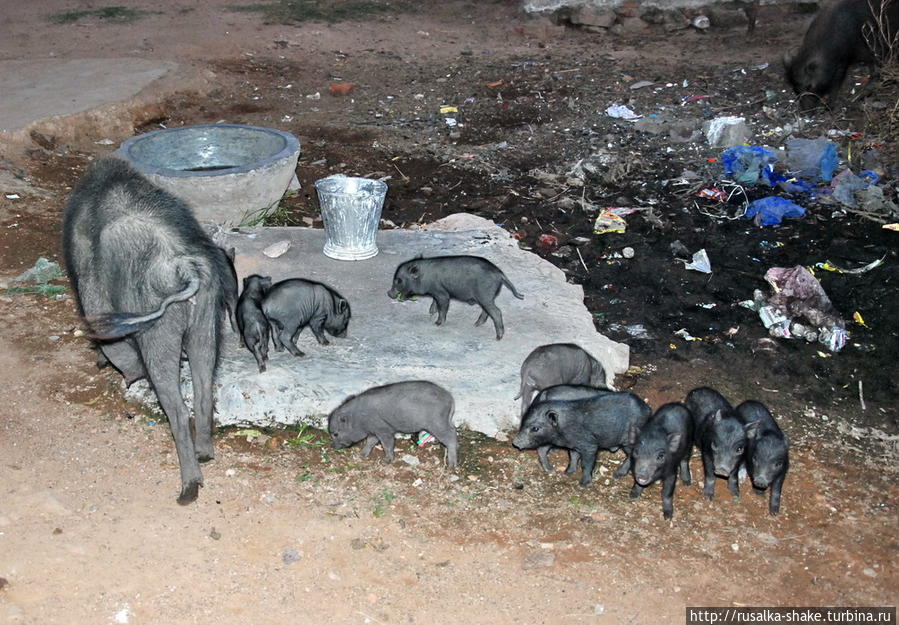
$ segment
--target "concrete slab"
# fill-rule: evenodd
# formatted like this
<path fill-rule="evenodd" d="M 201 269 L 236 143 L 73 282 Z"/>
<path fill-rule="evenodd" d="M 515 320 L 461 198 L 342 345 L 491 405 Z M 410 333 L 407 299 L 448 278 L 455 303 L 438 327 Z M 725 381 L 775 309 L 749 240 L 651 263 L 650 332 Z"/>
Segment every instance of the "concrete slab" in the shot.
<path fill-rule="evenodd" d="M 566 283 L 564 273 L 542 258 L 521 249 L 507 232 L 488 221 L 475 217 L 479 230 L 440 231 L 448 222 L 438 222 L 428 231 L 390 230 L 378 232 L 379 255 L 364 261 L 337 261 L 323 255 L 324 230 L 300 228 L 241 229 L 238 233 L 220 233 L 216 242 L 237 249 L 236 265 L 240 279 L 249 274 L 271 275 L 274 281 L 301 276 L 329 284 L 350 301 L 352 314 L 347 338 L 331 338 L 330 346 L 319 346 L 308 329 L 301 333 L 297 346 L 307 354 L 302 358 L 271 351 L 267 372 L 259 374 L 251 353 L 239 347 L 237 336 L 228 332 L 217 381 L 216 410 L 218 423 L 264 425 L 306 423 L 323 427 L 326 415 L 348 396 L 370 387 L 402 380 L 426 379 L 446 387 L 456 401 L 455 424 L 491 435 L 517 428 L 519 420 L 519 402 L 513 399 L 518 392 L 520 363 L 536 346 L 556 342 L 575 342 L 602 361 L 609 378 L 628 369 L 628 346 L 615 343 L 596 332 L 589 312 L 584 308 L 582 287 Z M 396 265 L 417 255 L 471 254 L 486 257 L 500 267 L 526 299 L 517 300 L 504 288 L 496 301 L 503 314 L 507 333 L 497 342 L 491 322 L 474 328 L 480 309 L 452 301 L 445 326 L 436 327 L 429 316 L 430 298 L 401 302 L 390 300 L 387 295 Z M 290 241 L 288 252 L 272 260 L 261 251 L 281 241 Z M 133 385 L 131 394 L 155 402 L 146 386 Z M 459 217 L 447 218 L 451 227 L 460 225 Z M 462 219 L 460 227 L 471 227 L 471 219 Z"/>
<path fill-rule="evenodd" d="M 178 65 L 172 62 L 134 58 L 116 58 L 112 59 L 49 59 L 0 61 L 0 83 L 3 93 L 0 103 L 0 132 L 11 132 L 24 128 L 35 122 L 52 117 L 70 115 L 133 97 L 152 82 L 160 78 Z"/>

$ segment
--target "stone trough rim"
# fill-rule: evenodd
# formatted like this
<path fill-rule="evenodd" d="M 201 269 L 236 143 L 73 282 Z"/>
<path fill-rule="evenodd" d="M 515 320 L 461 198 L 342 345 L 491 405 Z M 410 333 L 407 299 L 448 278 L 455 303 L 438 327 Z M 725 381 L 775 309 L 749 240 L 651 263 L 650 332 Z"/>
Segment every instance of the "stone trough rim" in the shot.
<path fill-rule="evenodd" d="M 262 169 L 300 152 L 300 143 L 298 138 L 291 133 L 273 128 L 263 127 L 244 124 L 220 123 L 218 124 L 204 124 L 160 129 L 132 137 L 123 141 L 117 152 L 131 164 L 136 170 L 145 175 L 156 175 L 173 178 L 207 178 L 245 173 Z M 276 135 L 285 141 L 285 146 L 276 153 L 245 165 L 213 170 L 195 171 L 175 169 L 155 166 L 133 157 L 130 149 L 137 144 L 165 134 L 194 130 L 211 129 L 220 129 L 222 128 L 232 128 L 262 132 L 268 134 Z"/>

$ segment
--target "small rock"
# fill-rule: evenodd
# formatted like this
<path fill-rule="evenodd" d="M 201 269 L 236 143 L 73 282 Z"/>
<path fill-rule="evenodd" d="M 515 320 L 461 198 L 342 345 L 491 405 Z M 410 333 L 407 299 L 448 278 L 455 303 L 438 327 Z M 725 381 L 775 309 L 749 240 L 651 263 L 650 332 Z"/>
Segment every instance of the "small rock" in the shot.
<path fill-rule="evenodd" d="M 413 487 L 417 488 L 423 485 L 423 481 L 421 478 L 417 478 L 412 484 Z"/>
<path fill-rule="evenodd" d="M 611 31 L 617 35 L 630 35 L 641 34 L 648 28 L 648 24 L 638 17 L 623 17 L 619 23 L 612 27 Z"/>
<path fill-rule="evenodd" d="M 579 247 L 585 245 L 590 242 L 590 238 L 579 236 L 570 240 L 569 243 Z"/>
<path fill-rule="evenodd" d="M 365 540 L 360 538 L 354 538 L 351 542 L 351 548 L 354 550 L 361 550 L 365 548 L 367 544 Z"/>
<path fill-rule="evenodd" d="M 596 604 L 594 607 L 594 615 L 600 615 L 604 614 L 605 608 L 604 604 Z"/>
<path fill-rule="evenodd" d="M 599 11 L 586 7 L 581 7 L 571 13 L 570 22 L 577 25 L 597 27 L 605 29 L 610 27 L 616 22 L 616 14 L 612 11 Z"/>
<path fill-rule="evenodd" d="M 312 227 L 314 225 L 315 221 L 313 218 L 309 217 L 302 217 L 302 220 L 304 224 L 308 227 Z"/>
<path fill-rule="evenodd" d="M 555 554 L 553 552 L 540 550 L 527 555 L 524 558 L 522 568 L 526 570 L 538 568 L 544 568 L 552 566 L 556 558 Z"/>
<path fill-rule="evenodd" d="M 289 240 L 282 240 L 271 245 L 265 248 L 262 253 L 269 258 L 277 258 L 283 255 L 290 248 L 291 244 Z"/>
<path fill-rule="evenodd" d="M 420 466 L 421 462 L 417 457 L 409 454 L 405 454 L 399 459 L 403 462 L 410 466 L 415 467 Z"/>
<path fill-rule="evenodd" d="M 282 552 L 282 561 L 286 564 L 291 564 L 298 561 L 302 559 L 304 553 L 291 549 L 287 549 Z"/>
<path fill-rule="evenodd" d="M 59 535 L 63 533 L 63 531 L 61 528 L 57 527 L 52 531 L 52 535 Z"/>
<path fill-rule="evenodd" d="M 869 577 L 877 577 L 877 573 L 874 569 L 870 568 L 866 568 L 861 572 L 865 575 Z"/>
<path fill-rule="evenodd" d="M 635 257 L 635 252 L 633 248 L 631 247 L 624 247 L 621 252 L 623 257 L 627 259 L 631 259 Z"/>
<path fill-rule="evenodd" d="M 505 442 L 509 440 L 509 436 L 507 432 L 502 431 L 498 431 L 494 436 L 493 438 L 498 441 L 501 442 Z"/>
<path fill-rule="evenodd" d="M 653 85 L 654 83 L 653 81 L 643 80 L 644 81 L 639 81 L 632 84 L 629 87 L 630 90 L 636 90 Z"/>
<path fill-rule="evenodd" d="M 524 484 L 519 482 L 517 482 L 512 484 L 512 488 L 516 490 L 523 490 L 524 488 Z"/>
<path fill-rule="evenodd" d="M 209 533 L 209 537 L 214 540 L 220 540 L 221 538 L 221 534 L 213 527 Z"/>
<path fill-rule="evenodd" d="M 342 578 L 339 574 L 334 571 L 330 571 L 328 574 L 328 578 L 333 581 L 338 581 Z"/>
<path fill-rule="evenodd" d="M 236 470 L 232 468 L 225 470 L 225 475 L 228 477 L 232 477 L 236 475 Z"/>
<path fill-rule="evenodd" d="M 731 545 L 731 549 L 735 552 L 737 552 L 739 551 L 739 547 L 738 543 L 732 543 Z"/>
<path fill-rule="evenodd" d="M 434 190 L 432 187 L 428 186 L 424 186 L 419 189 L 419 190 L 424 196 L 429 197 L 433 195 L 434 194 Z"/>
<path fill-rule="evenodd" d="M 8 580 L 5 578 L 0 577 L 0 590 L 2 590 L 8 586 L 9 584 Z"/>

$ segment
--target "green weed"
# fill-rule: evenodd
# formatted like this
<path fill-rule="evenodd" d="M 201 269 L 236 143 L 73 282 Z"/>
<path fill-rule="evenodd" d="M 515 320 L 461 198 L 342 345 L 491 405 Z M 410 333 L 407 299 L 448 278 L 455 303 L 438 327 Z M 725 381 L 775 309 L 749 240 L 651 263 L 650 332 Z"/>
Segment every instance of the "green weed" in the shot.
<path fill-rule="evenodd" d="M 387 511 L 387 508 L 396 497 L 394 493 L 388 489 L 384 489 L 379 494 L 372 512 L 374 517 L 379 518 L 385 515 Z"/>
<path fill-rule="evenodd" d="M 35 285 L 19 287 L 10 287 L 5 290 L 6 295 L 37 294 L 47 297 L 53 297 L 65 293 L 66 289 L 64 286 L 53 285 L 49 284 L 41 284 L 39 285 Z"/>
<path fill-rule="evenodd" d="M 49 21 L 56 24 L 70 24 L 86 19 L 96 19 L 112 23 L 129 23 L 153 14 L 161 14 L 161 12 L 130 8 L 121 6 L 109 6 L 100 8 L 64 11 L 47 16 Z"/>
<path fill-rule="evenodd" d="M 387 2 L 357 0 L 330 2 L 323 2 L 319 0 L 279 0 L 269 3 L 249 5 L 232 5 L 227 7 L 230 11 L 260 13 L 266 23 L 274 23 L 287 24 L 310 21 L 319 21 L 331 23 L 354 20 L 364 20 L 389 11 L 396 11 L 396 7 Z"/>

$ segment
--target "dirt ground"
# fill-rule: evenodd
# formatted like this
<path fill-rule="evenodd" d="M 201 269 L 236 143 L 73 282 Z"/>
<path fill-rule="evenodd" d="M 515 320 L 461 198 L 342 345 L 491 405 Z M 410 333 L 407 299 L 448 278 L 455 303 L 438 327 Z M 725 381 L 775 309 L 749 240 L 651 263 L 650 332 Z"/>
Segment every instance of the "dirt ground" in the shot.
<path fill-rule="evenodd" d="M 754 397 L 768 404 L 791 439 L 791 464 L 780 516 L 768 516 L 766 500 L 749 494 L 732 500 L 720 479 L 715 502 L 704 501 L 699 484 L 677 487 L 673 522 L 662 521 L 658 484 L 630 501 L 630 478 L 611 480 L 619 455 L 604 453 L 593 486 L 582 490 L 573 478 L 542 473 L 533 454 L 518 452 L 508 443 L 463 433 L 460 470 L 444 472 L 440 447 L 399 446 L 421 463 L 382 465 L 379 449 L 367 460 L 329 449 L 323 434 L 315 431 L 219 432 L 198 503 L 179 508 L 177 461 L 168 428 L 156 415 L 124 402 L 120 375 L 96 368 L 72 299 L 5 293 L 0 303 L 0 624 L 96 623 L 683 623 L 685 605 L 895 606 L 897 593 L 897 369 L 897 235 L 875 220 L 824 202 L 809 202 L 807 216 L 767 229 L 735 216 L 741 204 L 698 200 L 690 192 L 720 183 L 719 149 L 641 131 L 604 113 L 611 103 L 681 121 L 741 114 L 756 132 L 753 142 L 779 146 L 788 134 L 813 138 L 831 129 L 850 131 L 834 138 L 855 169 L 877 169 L 888 196 L 895 197 L 897 138 L 884 123 L 895 97 L 877 89 L 824 114 L 798 115 L 777 60 L 797 40 L 808 17 L 782 7 L 763 7 L 756 36 L 747 40 L 743 28 L 669 29 L 659 25 L 631 36 L 595 33 L 527 18 L 512 1 L 400 3 L 361 22 L 266 24 L 259 14 L 227 10 L 231 3 L 203 0 L 158 3 L 151 14 L 121 23 L 87 18 L 55 25 L 46 16 L 87 5 L 57 0 L 7 6 L 0 58 L 135 56 L 174 60 L 207 74 L 210 88 L 161 97 L 158 116 L 133 131 L 221 121 L 278 127 L 301 138 L 300 195 L 287 199 L 269 224 L 318 225 L 311 182 L 331 172 L 391 178 L 384 227 L 409 227 L 463 210 L 493 219 L 582 284 L 598 330 L 631 345 L 633 370 L 615 381 L 658 407 L 703 384 L 716 387 L 735 403 Z M 2 167 L 47 192 L 0 198 L 0 275 L 6 283 L 43 256 L 59 261 L 61 212 L 65 198 L 91 159 L 112 150 L 99 136 L 77 135 L 41 145 Z M 833 355 L 821 344 L 771 339 L 754 313 L 736 304 L 767 288 L 763 276 L 768 267 L 825 263 L 853 269 L 883 257 L 884 265 L 863 274 L 815 272 L 851 332 L 847 347 Z M 599 207 L 632 206 L 625 234 L 592 234 Z M 690 252 L 706 248 L 714 271 L 709 275 L 686 270 L 671 248 L 677 240 Z M 349 95 L 331 95 L 330 83 L 354 82 Z M 540 244 L 540 235 L 555 235 L 559 245 Z M 771 190 L 746 188 L 751 200 Z M 626 331 L 640 323 L 642 337 Z"/>

